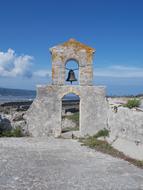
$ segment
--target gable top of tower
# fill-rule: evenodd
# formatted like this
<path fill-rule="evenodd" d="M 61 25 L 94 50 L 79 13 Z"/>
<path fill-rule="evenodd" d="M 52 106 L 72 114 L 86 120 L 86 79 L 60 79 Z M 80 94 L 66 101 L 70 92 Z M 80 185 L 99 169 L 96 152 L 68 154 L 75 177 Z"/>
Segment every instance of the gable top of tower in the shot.
<path fill-rule="evenodd" d="M 87 52 L 94 53 L 95 51 L 95 49 L 88 46 L 80 42 L 79 42 L 76 40 L 72 38 L 67 41 L 59 45 L 55 46 L 51 48 L 50 49 L 51 53 L 53 50 L 60 50 L 58 51 L 63 50 L 70 48 L 72 48 L 76 51 L 85 50 Z"/>

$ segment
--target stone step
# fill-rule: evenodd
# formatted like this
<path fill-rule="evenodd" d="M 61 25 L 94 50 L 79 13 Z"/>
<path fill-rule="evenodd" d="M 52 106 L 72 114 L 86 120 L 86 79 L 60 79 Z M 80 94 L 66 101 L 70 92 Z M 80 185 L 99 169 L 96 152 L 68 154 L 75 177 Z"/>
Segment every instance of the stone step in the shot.
<path fill-rule="evenodd" d="M 71 139 L 76 137 L 79 138 L 80 134 L 79 136 L 79 131 L 68 131 L 70 132 L 61 133 L 61 137 L 67 139 Z"/>

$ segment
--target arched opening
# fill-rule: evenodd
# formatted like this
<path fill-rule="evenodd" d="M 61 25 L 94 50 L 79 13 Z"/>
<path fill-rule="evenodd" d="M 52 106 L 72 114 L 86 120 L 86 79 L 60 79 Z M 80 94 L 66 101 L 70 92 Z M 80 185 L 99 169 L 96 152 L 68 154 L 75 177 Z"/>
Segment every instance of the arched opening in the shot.
<path fill-rule="evenodd" d="M 77 61 L 73 59 L 71 59 L 67 61 L 65 65 L 66 72 L 65 77 L 65 84 L 68 85 L 73 85 L 71 84 L 75 85 L 78 85 L 79 83 L 79 66 Z"/>
<path fill-rule="evenodd" d="M 73 93 L 70 93 L 66 95 L 62 98 L 62 113 L 61 118 L 62 116 L 62 122 L 61 129 L 62 133 L 66 133 L 69 132 L 73 134 L 72 132 L 75 131 L 79 131 L 80 129 L 80 97 L 77 95 Z"/>

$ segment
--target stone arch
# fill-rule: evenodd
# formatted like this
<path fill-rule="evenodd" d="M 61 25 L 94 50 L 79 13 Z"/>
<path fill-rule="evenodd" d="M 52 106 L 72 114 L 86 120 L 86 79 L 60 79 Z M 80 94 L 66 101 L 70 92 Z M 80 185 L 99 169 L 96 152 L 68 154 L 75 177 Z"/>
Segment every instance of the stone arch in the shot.
<path fill-rule="evenodd" d="M 76 58 L 72 57 L 68 57 L 70 58 L 66 58 L 64 62 L 64 66 L 66 66 L 66 64 L 70 61 L 75 61 L 77 64 L 79 68 L 80 66 L 80 60 Z"/>
<path fill-rule="evenodd" d="M 59 96 L 60 101 L 65 95 L 70 94 L 74 94 L 78 96 L 79 96 L 80 100 L 81 99 L 81 95 L 79 90 L 77 87 L 77 89 L 72 87 L 70 88 L 63 89 L 65 90 L 61 92 Z"/>
<path fill-rule="evenodd" d="M 79 97 L 80 98 L 79 94 L 75 92 L 71 91 L 67 92 L 69 93 L 64 93 L 61 99 L 65 96 L 69 94 L 73 94 Z"/>

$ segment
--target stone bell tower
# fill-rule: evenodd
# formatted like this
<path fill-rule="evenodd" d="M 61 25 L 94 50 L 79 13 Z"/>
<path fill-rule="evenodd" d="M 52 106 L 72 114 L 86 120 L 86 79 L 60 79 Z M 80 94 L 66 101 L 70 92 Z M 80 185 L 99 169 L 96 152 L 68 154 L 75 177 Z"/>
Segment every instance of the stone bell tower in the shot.
<path fill-rule="evenodd" d="M 93 79 L 93 54 L 95 51 L 94 49 L 89 47 L 85 45 L 80 43 L 73 39 L 70 39 L 70 40 L 61 45 L 56 46 L 50 49 L 52 56 L 52 80 L 53 85 L 64 85 L 65 83 L 65 66 L 68 60 L 72 59 L 77 61 L 79 66 L 79 85 L 92 85 Z"/>
<path fill-rule="evenodd" d="M 74 93 L 80 97 L 80 118 L 79 135 L 81 136 L 88 135 L 86 134 L 92 135 L 101 129 L 106 128 L 107 108 L 107 104 L 105 96 L 105 87 L 93 85 L 93 55 L 95 51 L 94 49 L 79 42 L 71 38 L 70 40 L 62 44 L 49 48 L 52 56 L 52 84 L 44 86 L 37 86 L 37 95 L 26 115 L 29 133 L 33 136 L 46 136 L 52 134 L 56 137 L 61 136 L 61 127 L 62 119 L 61 121 L 62 103 L 62 97 L 70 93 Z M 74 60 L 78 63 L 79 73 L 79 85 L 65 85 L 66 63 L 70 60 Z"/>

